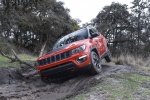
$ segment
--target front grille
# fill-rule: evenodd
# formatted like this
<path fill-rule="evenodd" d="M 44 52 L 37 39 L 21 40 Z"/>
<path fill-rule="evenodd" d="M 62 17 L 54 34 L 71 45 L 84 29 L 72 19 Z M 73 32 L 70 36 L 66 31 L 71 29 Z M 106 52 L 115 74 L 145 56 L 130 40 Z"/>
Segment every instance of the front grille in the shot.
<path fill-rule="evenodd" d="M 63 53 L 52 56 L 48 58 L 44 59 L 38 61 L 39 66 L 42 66 L 48 64 L 53 63 L 57 61 L 65 59 L 71 56 L 71 51 L 66 51 L 68 52 L 63 52 Z"/>

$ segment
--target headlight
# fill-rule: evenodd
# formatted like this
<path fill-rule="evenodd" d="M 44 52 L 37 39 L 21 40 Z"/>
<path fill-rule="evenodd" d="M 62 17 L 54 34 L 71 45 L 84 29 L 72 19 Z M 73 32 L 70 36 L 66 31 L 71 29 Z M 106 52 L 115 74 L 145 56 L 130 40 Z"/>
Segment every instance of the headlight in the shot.
<path fill-rule="evenodd" d="M 86 46 L 87 45 L 83 45 L 81 46 L 76 48 L 72 50 L 72 54 L 74 54 L 82 51 L 85 50 Z"/>

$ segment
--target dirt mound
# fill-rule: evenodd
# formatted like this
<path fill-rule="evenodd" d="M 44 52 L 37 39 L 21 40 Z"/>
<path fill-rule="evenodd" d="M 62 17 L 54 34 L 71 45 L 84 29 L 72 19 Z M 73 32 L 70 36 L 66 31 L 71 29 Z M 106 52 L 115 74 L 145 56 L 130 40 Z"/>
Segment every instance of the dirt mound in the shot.
<path fill-rule="evenodd" d="M 17 82 L 18 81 L 22 81 L 22 77 L 18 69 L 14 68 L 4 68 L 0 69 L 0 81 L 1 79 L 0 84 L 12 84 Z"/>
<path fill-rule="evenodd" d="M 36 69 L 34 68 L 30 68 L 26 66 L 24 66 L 20 68 L 1 68 L 0 71 L 0 85 L 5 84 L 13 84 L 24 81 L 25 80 L 27 79 L 24 77 L 24 73 L 28 73 Z"/>
<path fill-rule="evenodd" d="M 107 77 L 112 75 L 130 73 L 137 73 L 141 74 L 150 75 L 143 72 L 142 72 L 134 67 L 130 66 L 126 66 L 111 64 L 105 65 L 107 64 L 103 65 L 103 69 L 102 73 L 98 75 L 92 76 L 85 74 L 80 74 L 76 76 L 70 77 L 66 77 L 66 81 L 63 82 L 58 84 L 54 83 L 47 84 L 41 81 L 39 75 L 37 74 L 33 74 L 35 70 L 34 68 L 23 68 L 19 69 L 13 68 L 7 69 L 9 68 L 5 68 L 0 71 L 0 80 L 2 80 L 0 83 L 1 83 L 0 88 L 0 100 L 2 97 L 2 99 L 14 100 L 18 99 L 18 100 L 22 99 L 29 100 L 27 99 L 34 100 L 48 100 L 50 99 L 55 100 L 65 98 L 69 98 L 79 93 L 87 91 L 88 89 L 94 85 L 98 84 L 98 83 L 103 81 Z M 29 76 L 30 77 L 25 77 L 25 76 Z"/>

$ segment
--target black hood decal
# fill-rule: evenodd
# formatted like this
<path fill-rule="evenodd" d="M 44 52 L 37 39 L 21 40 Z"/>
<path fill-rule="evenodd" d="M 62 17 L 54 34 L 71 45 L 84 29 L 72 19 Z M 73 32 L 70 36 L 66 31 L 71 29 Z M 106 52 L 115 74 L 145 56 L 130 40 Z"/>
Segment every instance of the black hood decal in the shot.
<path fill-rule="evenodd" d="M 62 46 L 58 48 L 52 50 L 47 53 L 48 54 L 61 50 L 69 46 L 71 44 L 67 44 L 67 45 Z"/>

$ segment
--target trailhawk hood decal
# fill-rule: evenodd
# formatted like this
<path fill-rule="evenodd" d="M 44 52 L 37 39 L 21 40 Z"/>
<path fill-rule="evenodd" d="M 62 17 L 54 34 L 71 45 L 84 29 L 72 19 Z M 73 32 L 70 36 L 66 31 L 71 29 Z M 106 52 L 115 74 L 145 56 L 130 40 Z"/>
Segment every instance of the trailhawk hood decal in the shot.
<path fill-rule="evenodd" d="M 65 45 L 58 48 L 54 49 L 50 51 L 46 54 L 42 55 L 38 60 L 44 59 L 48 57 L 49 56 L 51 56 L 51 54 L 59 52 L 61 50 L 65 51 L 65 49 L 67 49 L 72 48 L 70 50 L 82 45 L 83 44 L 86 42 L 88 42 L 88 39 L 85 40 L 77 41 L 70 44 Z"/>

